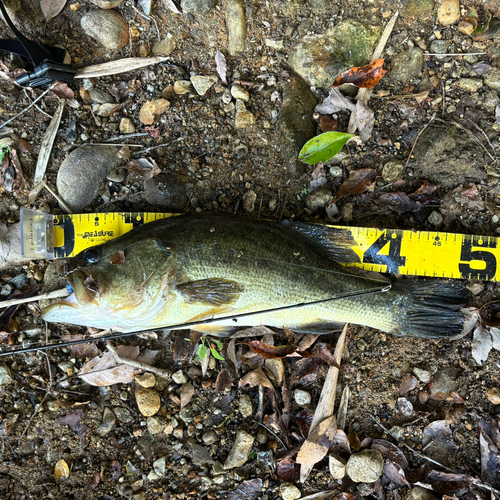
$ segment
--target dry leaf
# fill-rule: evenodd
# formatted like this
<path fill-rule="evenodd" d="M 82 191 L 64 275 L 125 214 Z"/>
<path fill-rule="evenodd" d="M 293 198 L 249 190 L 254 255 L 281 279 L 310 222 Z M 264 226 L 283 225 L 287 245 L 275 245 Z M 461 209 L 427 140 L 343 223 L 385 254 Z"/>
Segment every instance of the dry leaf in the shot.
<path fill-rule="evenodd" d="M 333 84 L 334 87 L 349 83 L 361 88 L 371 88 L 378 84 L 383 77 L 388 71 L 383 69 L 384 59 L 378 59 L 362 67 L 354 67 L 340 74 L 335 80 Z"/>
<path fill-rule="evenodd" d="M 157 57 L 143 58 L 138 57 L 126 58 L 86 67 L 79 69 L 75 78 L 93 78 L 129 72 L 139 69 L 146 66 L 163 62 L 167 60 L 167 57 L 159 56 L 155 56 Z"/>
<path fill-rule="evenodd" d="M 61 460 L 56 463 L 56 464 L 54 468 L 54 477 L 57 484 L 59 484 L 63 481 L 67 480 L 68 479 L 70 474 L 69 467 L 65 460 Z"/>
<path fill-rule="evenodd" d="M 182 14 L 172 0 L 163 0 L 168 9 L 177 14 Z"/>
<path fill-rule="evenodd" d="M 46 20 L 47 21 L 53 18 L 59 14 L 65 5 L 67 0 L 41 0 L 40 5 L 42 12 Z"/>
<path fill-rule="evenodd" d="M 351 101 L 348 97 L 343 96 L 339 90 L 335 88 L 332 88 L 327 98 L 320 104 L 315 107 L 314 111 L 322 114 L 326 114 L 330 115 L 338 112 L 346 110 L 355 111 L 356 107 Z"/>
<path fill-rule="evenodd" d="M 191 383 L 187 382 L 188 383 L 183 384 L 181 388 L 180 397 L 181 402 L 180 409 L 184 408 L 191 400 L 193 395 L 194 395 L 194 387 Z"/>
<path fill-rule="evenodd" d="M 488 329 L 480 325 L 474 331 L 472 343 L 472 355 L 476 362 L 480 365 L 488 358 L 489 353 L 493 346 L 492 337 Z"/>
<path fill-rule="evenodd" d="M 332 203 L 334 203 L 343 197 L 355 194 L 363 193 L 375 179 L 376 175 L 376 170 L 370 169 L 360 169 L 351 173 L 348 179 L 344 181 L 335 194 Z"/>
<path fill-rule="evenodd" d="M 274 389 L 272 384 L 261 368 L 258 368 L 250 372 L 240 379 L 239 384 L 240 388 L 248 384 L 251 387 L 263 386 L 270 389 Z"/>
<path fill-rule="evenodd" d="M 375 116 L 374 111 L 369 108 L 363 100 L 358 100 L 356 106 L 356 118 L 355 122 L 358 129 L 360 138 L 363 142 L 367 142 L 371 135 L 375 121 Z"/>
<path fill-rule="evenodd" d="M 142 158 L 137 160 L 133 160 L 127 164 L 124 168 L 128 169 L 134 173 L 143 177 L 147 179 L 151 178 L 159 174 L 161 170 L 153 159 Z"/>
<path fill-rule="evenodd" d="M 282 358 L 287 356 L 292 353 L 296 350 L 295 346 L 291 345 L 275 346 L 269 345 L 262 342 L 256 341 L 249 341 L 247 345 L 248 345 L 251 350 L 259 354 L 263 357 L 267 359 L 271 359 Z"/>
<path fill-rule="evenodd" d="M 58 82 L 53 88 L 52 86 L 52 92 L 58 96 L 60 98 L 66 100 L 74 99 L 75 95 L 73 90 L 65 83 L 62 83 Z"/>
<path fill-rule="evenodd" d="M 217 73 L 218 73 L 223 83 L 226 85 L 228 84 L 226 75 L 227 73 L 227 65 L 226 60 L 224 54 L 217 49 L 215 57 Z"/>
<path fill-rule="evenodd" d="M 216 380 L 215 387 L 216 392 L 222 392 L 226 390 L 227 388 L 231 386 L 234 380 L 226 369 L 222 369 L 220 373 L 218 375 Z"/>

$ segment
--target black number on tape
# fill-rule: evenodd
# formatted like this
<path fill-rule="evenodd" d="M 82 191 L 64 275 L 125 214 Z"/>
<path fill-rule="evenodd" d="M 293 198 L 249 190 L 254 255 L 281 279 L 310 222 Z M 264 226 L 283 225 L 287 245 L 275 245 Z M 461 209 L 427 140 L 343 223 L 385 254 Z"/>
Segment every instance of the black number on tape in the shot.
<path fill-rule="evenodd" d="M 402 235 L 394 232 L 389 234 L 385 231 L 365 252 L 363 258 L 364 263 L 383 265 L 387 266 L 387 272 L 394 273 L 399 273 L 399 267 L 405 266 L 406 262 L 406 257 L 401 257 L 401 249 Z M 381 255 L 380 253 L 387 244 L 389 244 L 389 250 L 388 255 Z"/>
<path fill-rule="evenodd" d="M 484 248 L 489 248 L 493 249 L 497 247 L 497 242 L 494 238 L 487 242 L 487 237 L 474 236 L 470 238 L 464 238 L 461 249 L 459 269 L 463 278 L 471 279 L 490 280 L 494 279 L 497 268 L 497 260 L 495 255 Z M 484 263 L 485 269 L 477 269 L 478 265 L 472 266 L 473 261 L 478 261 Z M 479 246 L 481 249 L 472 249 Z"/>

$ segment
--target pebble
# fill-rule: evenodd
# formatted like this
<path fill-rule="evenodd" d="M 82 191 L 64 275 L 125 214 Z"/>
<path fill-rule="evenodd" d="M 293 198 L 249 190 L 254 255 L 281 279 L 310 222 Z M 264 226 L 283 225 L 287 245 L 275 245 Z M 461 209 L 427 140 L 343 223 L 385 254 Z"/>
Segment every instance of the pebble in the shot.
<path fill-rule="evenodd" d="M 141 108 L 140 112 L 139 117 L 140 122 L 146 125 L 152 125 L 159 117 L 162 114 L 169 108 L 170 104 L 168 100 L 162 98 L 150 101 L 146 101 Z"/>
<path fill-rule="evenodd" d="M 387 162 L 384 166 L 382 170 L 382 176 L 383 180 L 387 182 L 392 183 L 398 180 L 403 174 L 405 170 L 405 165 L 400 161 L 394 159 Z"/>
<path fill-rule="evenodd" d="M 325 187 L 323 187 L 306 196 L 305 201 L 305 205 L 309 210 L 314 211 L 318 209 L 323 208 L 330 203 L 333 197 L 332 191 Z"/>
<path fill-rule="evenodd" d="M 241 0 L 229 0 L 226 6 L 226 23 L 228 34 L 228 51 L 230 56 L 235 56 L 239 53 L 244 51 L 245 47 L 246 31 L 247 31 L 244 6 Z"/>
<path fill-rule="evenodd" d="M 118 182 L 116 183 L 122 182 L 126 179 L 127 175 L 127 170 L 119 167 L 119 168 L 112 169 L 109 173 L 106 179 L 112 182 Z"/>
<path fill-rule="evenodd" d="M 412 404 L 407 398 L 401 397 L 397 400 L 396 406 L 399 411 L 403 417 L 407 418 L 413 416 L 414 414 L 414 409 Z"/>
<path fill-rule="evenodd" d="M 223 109 L 225 113 L 229 113 L 233 111 L 234 111 L 235 107 L 234 101 L 229 103 L 224 105 L 223 108 Z"/>
<path fill-rule="evenodd" d="M 206 447 L 194 444 L 192 447 L 192 460 L 194 465 L 214 464 L 214 459 L 210 456 L 209 450 Z"/>
<path fill-rule="evenodd" d="M 8 385 L 12 383 L 13 381 L 10 368 L 6 365 L 2 365 L 1 367 L 0 365 L 0 385 Z"/>
<path fill-rule="evenodd" d="M 194 417 L 195 416 L 192 408 L 186 407 L 185 407 L 178 413 L 178 417 L 184 422 L 187 424 L 191 423 L 193 421 Z"/>
<path fill-rule="evenodd" d="M 58 411 L 61 405 L 59 401 L 57 400 L 50 400 L 47 404 L 47 409 L 50 411 Z"/>
<path fill-rule="evenodd" d="M 228 88 L 226 88 L 223 93 L 221 98 L 223 103 L 227 105 L 228 104 L 231 102 L 232 96 L 231 90 Z"/>
<path fill-rule="evenodd" d="M 301 406 L 309 405 L 311 402 L 311 397 L 310 393 L 301 389 L 295 389 L 294 394 L 294 398 L 296 403 Z"/>
<path fill-rule="evenodd" d="M 239 129 L 244 128 L 254 125 L 256 121 L 255 116 L 250 112 L 246 108 L 243 101 L 239 98 L 236 102 L 235 128 Z"/>
<path fill-rule="evenodd" d="M 153 464 L 153 469 L 154 471 L 159 477 L 163 477 L 165 475 L 166 467 L 166 458 L 164 457 L 160 457 L 160 458 L 154 461 Z"/>
<path fill-rule="evenodd" d="M 480 282 L 473 282 L 467 284 L 466 287 L 474 296 L 478 295 L 484 291 L 484 283 Z"/>
<path fill-rule="evenodd" d="M 230 90 L 230 95 L 236 99 L 240 99 L 246 102 L 249 100 L 249 92 L 241 86 L 239 85 L 233 85 Z"/>
<path fill-rule="evenodd" d="M 156 382 L 156 378 L 154 374 L 149 372 L 144 372 L 146 373 L 140 374 L 135 376 L 135 380 L 141 387 L 150 388 L 155 386 Z"/>
<path fill-rule="evenodd" d="M 432 17 L 434 8 L 434 0 L 409 0 L 406 4 L 406 8 L 404 13 L 406 18 L 418 17 L 419 20 L 428 20 Z"/>
<path fill-rule="evenodd" d="M 147 202 L 153 205 L 164 207 L 167 211 L 169 210 L 174 212 L 183 210 L 186 206 L 188 201 L 186 190 L 186 185 L 188 181 L 187 177 L 183 175 L 174 173 L 163 173 L 149 179 L 144 182 L 144 195 Z"/>
<path fill-rule="evenodd" d="M 500 69 L 494 68 L 493 68 L 483 76 L 483 80 L 484 84 L 492 90 L 497 91 L 495 92 L 500 92 Z"/>
<path fill-rule="evenodd" d="M 164 432 L 164 431 L 166 427 L 166 421 L 164 418 L 160 417 L 153 416 L 147 418 L 147 426 L 148 430 L 152 435 L 156 435 Z"/>
<path fill-rule="evenodd" d="M 282 50 L 284 47 L 284 43 L 282 39 L 277 40 L 271 39 L 265 39 L 265 45 L 270 48 L 277 50 Z"/>
<path fill-rule="evenodd" d="M 187 383 L 188 380 L 186 376 L 182 370 L 178 370 L 178 371 L 172 374 L 172 379 L 175 383 L 179 384 L 183 384 Z"/>
<path fill-rule="evenodd" d="M 443 217 L 439 212 L 435 211 L 434 211 L 428 216 L 428 221 L 431 225 L 435 227 L 439 227 L 442 225 L 443 221 Z"/>
<path fill-rule="evenodd" d="M 330 472 L 333 478 L 338 480 L 344 478 L 346 473 L 346 466 L 347 460 L 337 455 L 329 454 L 329 466 Z"/>
<path fill-rule="evenodd" d="M 190 80 L 198 95 L 205 95 L 208 90 L 218 81 L 218 77 L 211 75 L 195 75 L 190 78 Z"/>
<path fill-rule="evenodd" d="M 496 405 L 500 404 L 500 389 L 496 388 L 490 388 L 486 389 L 485 393 L 488 399 L 492 404 Z"/>
<path fill-rule="evenodd" d="M 102 419 L 100 423 L 96 429 L 97 434 L 102 437 L 108 434 L 114 427 L 116 423 L 116 416 L 114 412 L 107 407 L 104 410 Z"/>
<path fill-rule="evenodd" d="M 459 0 L 441 0 L 438 7 L 437 16 L 439 24 L 443 26 L 449 26 L 459 21 L 461 16 L 460 5 Z"/>
<path fill-rule="evenodd" d="M 120 132 L 124 133 L 125 134 L 129 134 L 134 133 L 136 129 L 131 119 L 129 118 L 122 118 L 120 122 L 119 128 Z"/>
<path fill-rule="evenodd" d="M 294 485 L 290 483 L 282 483 L 280 487 L 280 494 L 282 499 L 285 500 L 295 500 L 300 498 L 301 496 L 301 491 Z"/>
<path fill-rule="evenodd" d="M 119 421 L 123 423 L 130 423 L 134 422 L 134 417 L 132 413 L 127 409 L 122 407 L 115 407 L 114 409 L 114 413 Z"/>
<path fill-rule="evenodd" d="M 161 405 L 160 396 L 157 391 L 149 388 L 138 387 L 135 393 L 136 401 L 140 412 L 145 416 L 152 416 L 156 414 L 159 410 Z"/>
<path fill-rule="evenodd" d="M 246 432 L 244 431 L 238 431 L 233 445 L 224 465 L 225 470 L 231 469 L 242 466 L 247 461 L 254 442 L 254 437 Z"/>
<path fill-rule="evenodd" d="M 181 0 L 181 7 L 183 13 L 190 13 L 196 15 L 207 15 L 214 6 L 215 4 L 215 0 Z"/>
<path fill-rule="evenodd" d="M 419 48 L 412 48 L 401 53 L 395 56 L 392 61 L 392 68 L 389 75 L 392 80 L 399 83 L 405 83 L 415 78 L 420 77 L 424 61 L 423 51 Z"/>
<path fill-rule="evenodd" d="M 253 407 L 251 399 L 249 395 L 245 394 L 244 394 L 240 397 L 239 402 L 239 410 L 243 418 L 247 418 L 252 416 L 253 412 Z"/>
<path fill-rule="evenodd" d="M 218 441 L 218 436 L 216 432 L 212 430 L 205 432 L 202 437 L 202 439 L 205 445 L 209 446 L 213 444 Z"/>
<path fill-rule="evenodd" d="M 176 41 L 175 37 L 171 34 L 167 33 L 166 37 L 160 40 L 153 43 L 152 49 L 152 53 L 156 55 L 168 56 L 175 50 L 176 46 Z"/>
<path fill-rule="evenodd" d="M 380 452 L 376 450 L 369 449 L 351 455 L 346 466 L 346 472 L 353 482 L 373 483 L 378 480 L 382 473 L 384 464 L 384 460 Z"/>
<path fill-rule="evenodd" d="M 249 190 L 244 194 L 243 199 L 243 209 L 248 213 L 250 213 L 254 211 L 255 207 L 255 202 L 257 198 L 256 194 L 253 190 Z"/>
<path fill-rule="evenodd" d="M 112 10 L 97 10 L 89 11 L 81 20 L 81 25 L 86 34 L 95 40 L 109 50 L 119 50 L 129 43 L 129 28 L 128 24 L 119 12 Z"/>
<path fill-rule="evenodd" d="M 112 95 L 108 92 L 105 91 L 94 87 L 89 90 L 89 97 L 93 102 L 101 104 L 115 104 L 116 102 Z"/>
<path fill-rule="evenodd" d="M 98 109 L 96 114 L 100 117 L 108 117 L 120 109 L 121 109 L 122 105 L 120 104 L 115 103 L 111 104 L 112 103 L 108 103 L 104 104 L 101 104 Z"/>
<path fill-rule="evenodd" d="M 176 82 L 175 80 L 173 87 L 175 94 L 179 95 L 183 95 L 188 93 L 191 89 L 191 82 L 188 80 L 177 80 Z"/>
<path fill-rule="evenodd" d="M 475 78 L 461 78 L 458 82 L 458 87 L 468 92 L 472 93 L 477 92 L 483 85 L 483 81 L 482 83 L 481 79 Z"/>
<path fill-rule="evenodd" d="M 454 368 L 446 368 L 437 372 L 432 378 L 428 385 L 430 392 L 430 398 L 437 401 L 441 401 L 446 399 L 452 391 L 457 391 L 457 383 L 456 379 L 457 375 L 457 370 Z"/>
<path fill-rule="evenodd" d="M 448 42 L 444 40 L 435 40 L 431 43 L 430 48 L 430 52 L 433 53 L 440 54 L 444 54 L 448 52 Z M 445 59 L 445 56 L 436 56 L 436 59 L 440 60 Z"/>
<path fill-rule="evenodd" d="M 111 169 L 118 167 L 122 160 L 117 156 L 118 148 L 109 146 L 87 146 L 77 148 L 64 160 L 59 168 L 56 181 L 57 189 L 62 199 L 75 214 L 81 211 L 97 197 L 101 183 L 106 177 Z"/>
<path fill-rule="evenodd" d="M 414 367 L 412 371 L 415 375 L 422 383 L 426 384 L 430 381 L 431 377 L 431 373 L 430 371 Z"/>
<path fill-rule="evenodd" d="M 405 500 L 439 500 L 442 496 L 426 488 L 418 486 L 413 486 L 411 490 L 408 490 L 405 496 Z"/>
<path fill-rule="evenodd" d="M 111 9 L 120 6 L 123 2 L 123 0 L 91 0 L 93 4 L 97 5 L 99 8 L 104 9 Z"/>

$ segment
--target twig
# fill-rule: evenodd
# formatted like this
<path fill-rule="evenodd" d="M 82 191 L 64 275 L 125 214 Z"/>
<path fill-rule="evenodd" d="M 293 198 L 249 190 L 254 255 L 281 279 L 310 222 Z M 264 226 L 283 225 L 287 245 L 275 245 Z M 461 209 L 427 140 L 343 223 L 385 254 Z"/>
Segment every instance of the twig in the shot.
<path fill-rule="evenodd" d="M 443 57 L 448 56 L 468 56 L 485 55 L 486 53 L 487 52 L 471 53 L 446 53 L 442 54 L 438 53 L 428 53 L 424 52 L 423 55 L 426 56 L 439 56 Z"/>
<path fill-rule="evenodd" d="M 0 309 L 6 308 L 11 306 L 16 305 L 48 299 L 58 298 L 65 297 L 69 295 L 69 293 L 66 288 L 63 288 L 58 290 L 40 295 L 32 297 L 23 298 L 17 299 L 13 299 L 0 302 Z"/>
<path fill-rule="evenodd" d="M 265 429 L 278 440 L 286 452 L 288 449 L 284 442 L 281 440 L 279 436 L 268 428 L 268 427 L 261 423 L 255 420 L 252 420 L 254 423 L 264 428 Z M 259 386 L 262 387 L 264 386 Z"/>
<path fill-rule="evenodd" d="M 53 118 L 50 114 L 41 109 L 37 104 L 35 104 L 35 108 L 40 112 L 43 114 L 44 114 L 51 119 Z M 31 97 L 29 96 L 25 87 L 23 87 L 23 91 L 25 95 L 30 102 L 32 102 Z"/>
<path fill-rule="evenodd" d="M 173 144 L 175 142 L 181 142 L 185 139 L 183 138 L 178 138 L 177 140 L 146 148 L 137 152 L 132 155 L 132 157 L 136 157 L 139 155 L 141 155 L 160 148 L 169 146 Z"/>
<path fill-rule="evenodd" d="M 262 421 L 264 412 L 264 387 L 261 385 L 259 385 L 258 394 L 259 398 L 258 399 L 258 407 L 256 416 L 259 421 Z"/>
<path fill-rule="evenodd" d="M 107 347 L 113 356 L 116 362 L 120 364 L 125 364 L 133 367 L 140 370 L 151 372 L 160 377 L 168 379 L 171 375 L 170 371 L 155 367 L 139 361 L 123 357 L 118 354 L 112 345 L 110 341 L 106 341 Z"/>
<path fill-rule="evenodd" d="M 124 144 L 104 143 L 85 143 L 81 145 L 83 146 L 81 147 L 88 146 L 108 146 L 121 147 L 125 146 L 132 147 L 143 147 L 143 145 L 139 144 Z M 144 135 L 148 135 L 150 134 L 146 134 Z"/>
<path fill-rule="evenodd" d="M 413 152 L 415 148 L 419 138 L 421 135 L 426 129 L 434 120 L 435 119 L 435 115 L 433 115 L 426 125 L 421 129 L 416 138 L 413 144 L 411 149 L 405 166 L 405 170 L 407 168 Z"/>
<path fill-rule="evenodd" d="M 130 138 L 138 137 L 149 136 L 149 134 L 145 132 L 140 132 L 136 133 L 129 134 L 113 137 L 108 139 L 108 141 L 112 142 L 113 141 L 119 141 L 124 140 Z"/>
<path fill-rule="evenodd" d="M 0 129 L 2 128 L 23 114 L 27 111 L 32 107 L 49 92 L 54 88 L 54 86 L 58 84 L 58 82 L 55 82 L 36 99 L 28 106 L 25 109 L 18 113 L 13 117 L 2 124 L 0 125 Z"/>
<path fill-rule="evenodd" d="M 67 213 L 72 214 L 72 211 L 60 197 L 60 196 L 53 191 L 42 179 L 41 183 L 56 199 L 61 205 Z"/>

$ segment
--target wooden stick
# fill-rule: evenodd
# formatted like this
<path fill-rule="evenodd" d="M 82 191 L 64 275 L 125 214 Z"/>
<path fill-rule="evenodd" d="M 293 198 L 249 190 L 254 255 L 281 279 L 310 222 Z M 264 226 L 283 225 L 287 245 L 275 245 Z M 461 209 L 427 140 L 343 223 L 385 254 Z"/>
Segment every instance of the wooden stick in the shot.
<path fill-rule="evenodd" d="M 6 308 L 11 306 L 16 305 L 43 300 L 64 297 L 68 296 L 70 294 L 66 288 L 61 289 L 57 290 L 44 294 L 32 297 L 23 298 L 19 299 L 13 299 L 0 302 L 0 309 Z"/>

